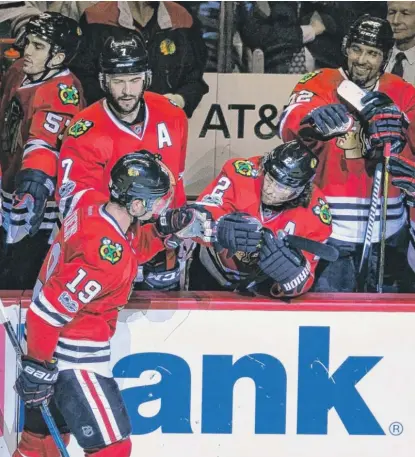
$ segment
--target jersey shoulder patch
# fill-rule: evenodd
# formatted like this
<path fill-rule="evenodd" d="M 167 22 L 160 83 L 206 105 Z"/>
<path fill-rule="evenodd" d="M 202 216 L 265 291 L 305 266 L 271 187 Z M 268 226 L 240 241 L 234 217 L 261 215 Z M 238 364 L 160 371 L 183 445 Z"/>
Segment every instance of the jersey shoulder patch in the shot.
<path fill-rule="evenodd" d="M 258 176 L 259 172 L 258 168 L 255 165 L 252 161 L 245 159 L 240 159 L 233 161 L 233 166 L 236 173 L 246 177 L 256 178 Z"/>
<path fill-rule="evenodd" d="M 77 88 L 73 85 L 68 85 L 64 83 L 60 83 L 57 85 L 58 89 L 58 97 L 60 101 L 61 101 L 63 105 L 71 105 L 78 106 L 80 101 L 79 92 Z"/>
<path fill-rule="evenodd" d="M 314 215 L 318 216 L 321 222 L 327 225 L 331 225 L 332 219 L 332 217 L 328 203 L 322 198 L 320 196 L 317 200 L 317 205 L 313 206 L 312 209 Z"/>
<path fill-rule="evenodd" d="M 83 135 L 89 131 L 94 125 L 95 124 L 91 121 L 84 119 L 80 119 L 74 123 L 68 130 L 68 136 L 73 136 L 71 137 L 77 138 Z"/>
<path fill-rule="evenodd" d="M 305 74 L 299 81 L 299 84 L 304 84 L 315 77 L 322 72 L 319 70 Z"/>
<path fill-rule="evenodd" d="M 99 255 L 102 260 L 107 261 L 114 265 L 120 261 L 122 257 L 123 251 L 123 246 L 119 243 L 115 242 L 108 237 L 103 237 L 101 240 L 101 244 L 99 248 Z"/>

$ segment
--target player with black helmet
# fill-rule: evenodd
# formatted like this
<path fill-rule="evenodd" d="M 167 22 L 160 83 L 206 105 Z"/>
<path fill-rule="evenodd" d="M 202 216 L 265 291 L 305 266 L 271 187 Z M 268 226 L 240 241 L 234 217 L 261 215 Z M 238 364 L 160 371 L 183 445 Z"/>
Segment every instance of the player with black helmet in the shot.
<path fill-rule="evenodd" d="M 144 262 L 164 247 L 164 239 L 160 238 L 157 225 L 140 223 L 166 212 L 171 198 L 171 177 L 162 164 L 152 155 L 142 150 L 122 156 L 111 170 L 109 187 L 110 197 L 104 204 L 96 203 L 96 190 L 84 190 L 73 197 L 61 230 L 53 244 L 39 276 L 39 286 L 34 293 L 26 319 L 27 341 L 27 354 L 22 361 L 23 368 L 16 383 L 16 389 L 26 406 L 24 430 L 14 457 L 51 457 L 59 454 L 38 408 L 43 401 L 47 400 L 64 442 L 68 445 L 70 433 L 74 435 L 79 445 L 92 457 L 129 457 L 131 453 L 131 427 L 127 411 L 111 371 L 110 362 L 110 340 L 114 334 L 119 311 L 128 302 L 138 263 Z M 186 228 L 188 220 L 182 217 L 184 210 L 171 210 L 170 219 L 176 221 L 174 226 L 163 225 L 164 237 Z"/>
<path fill-rule="evenodd" d="M 151 71 L 148 65 L 148 57 L 144 41 L 138 33 L 127 32 L 122 37 L 108 37 L 99 58 L 100 71 L 99 76 L 101 85 L 106 94 L 105 98 L 88 107 L 75 118 L 70 126 L 64 139 L 60 156 L 60 167 L 58 177 L 58 191 L 56 197 L 60 201 L 62 213 L 65 214 L 65 203 L 74 193 L 87 188 L 93 188 L 102 192 L 104 200 L 108 194 L 109 171 L 118 159 L 133 150 L 144 149 L 155 155 L 171 171 L 174 192 L 171 207 L 177 208 L 187 203 L 183 182 L 187 146 L 188 124 L 184 111 L 164 96 L 148 91 L 151 80 Z M 177 254 L 176 250 L 160 253 L 153 261 L 155 265 L 145 265 L 137 278 L 144 278 L 142 286 L 146 288 L 179 289 L 181 274 L 184 270 L 185 257 L 178 258 Z M 157 282 L 151 280 L 156 277 L 164 279 Z"/>
<path fill-rule="evenodd" d="M 197 204 L 209 212 L 216 221 L 216 243 L 201 245 L 190 267 L 190 290 L 231 290 L 248 288 L 252 291 L 277 297 L 299 295 L 307 291 L 313 283 L 317 260 L 312 254 L 292 248 L 283 239 L 287 233 L 323 243 L 331 234 L 331 215 L 323 195 L 313 182 L 318 164 L 318 158 L 301 142 L 293 141 L 279 146 L 264 156 L 255 156 L 248 159 L 238 158 L 229 160 L 216 178 L 198 197 Z"/>
<path fill-rule="evenodd" d="M 357 288 L 360 259 L 368 221 L 375 166 L 381 158 L 385 145 L 390 144 L 391 153 L 410 157 L 414 149 L 408 124 L 415 118 L 415 89 L 399 77 L 384 72 L 393 44 L 393 35 L 389 22 L 380 18 L 364 15 L 356 20 L 344 39 L 343 46 L 345 57 L 344 65 L 338 69 L 322 69 L 306 75 L 301 79 L 292 92 L 289 104 L 281 116 L 280 135 L 284 142 L 302 135 L 319 157 L 320 165 L 317 172 L 316 183 L 325 195 L 333 215 L 333 233 L 329 242 L 340 250 L 340 258 L 333 263 L 320 262 L 315 289 L 319 291 L 352 292 Z M 391 291 L 397 291 L 395 280 L 404 276 L 405 254 L 408 234 L 406 208 L 399 188 L 392 185 L 388 191 L 386 232 L 387 246 L 393 246 L 390 257 L 387 247 L 387 270 L 386 287 Z M 381 233 L 378 209 L 372 233 L 373 249 L 367 290 L 376 290 L 377 262 Z M 362 107 L 358 112 L 337 91 L 342 82 L 350 80 L 362 90 L 360 101 Z"/>
<path fill-rule="evenodd" d="M 1 194 L 2 200 L 3 226 L 1 230 L 0 277 L 0 288 L 24 289 L 32 287 L 48 249 L 51 230 L 58 219 L 58 211 L 54 196 L 57 174 L 57 164 L 62 137 L 71 120 L 84 106 L 83 94 L 80 82 L 66 67 L 78 49 L 81 33 L 77 22 L 58 13 L 44 13 L 28 22 L 20 43 L 23 49 L 23 58 L 18 60 L 7 72 L 2 82 L 0 108 L 0 160 L 2 172 Z"/>

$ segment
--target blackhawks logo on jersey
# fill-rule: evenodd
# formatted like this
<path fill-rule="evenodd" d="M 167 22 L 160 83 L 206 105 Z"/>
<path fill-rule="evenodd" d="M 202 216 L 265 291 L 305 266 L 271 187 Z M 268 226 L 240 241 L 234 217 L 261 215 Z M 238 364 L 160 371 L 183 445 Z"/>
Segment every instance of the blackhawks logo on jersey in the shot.
<path fill-rule="evenodd" d="M 319 71 L 316 71 L 305 74 L 300 80 L 299 83 L 304 84 L 315 77 L 316 76 L 321 72 Z"/>
<path fill-rule="evenodd" d="M 318 205 L 314 206 L 312 210 L 315 215 L 319 216 L 320 220 L 325 224 L 330 225 L 332 221 L 332 217 L 330 211 L 329 206 L 323 199 L 319 198 L 318 199 Z"/>
<path fill-rule="evenodd" d="M 61 83 L 62 84 L 58 84 L 59 93 L 59 97 L 61 101 L 64 105 L 69 105 L 71 104 L 77 106 L 79 103 L 79 93 L 75 86 L 69 86 L 65 84 Z"/>
<path fill-rule="evenodd" d="M 99 249 L 99 253 L 102 259 L 108 261 L 113 265 L 120 261 L 122 257 L 123 248 L 121 244 L 114 242 L 108 238 L 104 237 L 101 241 L 101 245 Z"/>
<path fill-rule="evenodd" d="M 235 168 L 236 173 L 248 177 L 252 177 L 256 178 L 258 175 L 258 171 L 254 166 L 253 162 L 252 162 L 248 160 L 236 160 L 233 164 Z"/>
<path fill-rule="evenodd" d="M 82 135 L 86 133 L 87 131 L 93 127 L 94 123 L 91 121 L 80 119 L 68 129 L 68 135 L 77 138 Z"/>

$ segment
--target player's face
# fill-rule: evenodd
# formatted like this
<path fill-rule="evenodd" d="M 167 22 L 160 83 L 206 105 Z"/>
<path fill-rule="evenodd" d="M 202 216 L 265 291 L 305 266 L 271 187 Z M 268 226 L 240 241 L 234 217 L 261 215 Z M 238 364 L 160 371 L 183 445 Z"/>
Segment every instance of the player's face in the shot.
<path fill-rule="evenodd" d="M 412 47 L 415 40 L 415 2 L 397 1 L 390 1 L 388 4 L 388 8 L 387 19 L 391 25 L 394 39 L 399 43 L 411 43 Z"/>
<path fill-rule="evenodd" d="M 383 62 L 383 54 L 380 49 L 370 46 L 358 43 L 351 43 L 350 47 L 347 50 L 347 62 L 350 79 L 356 84 L 361 87 L 370 87 L 374 84 L 380 73 Z"/>
<path fill-rule="evenodd" d="M 138 106 L 143 90 L 145 77 L 144 73 L 139 73 L 141 74 L 107 75 L 108 80 L 109 94 L 110 101 L 116 110 L 123 114 L 128 114 L 133 112 Z"/>
<path fill-rule="evenodd" d="M 131 215 L 141 221 L 146 221 L 152 218 L 152 212 L 147 210 L 146 206 L 142 200 L 134 200 L 131 205 L 129 211 Z"/>
<path fill-rule="evenodd" d="M 300 195 L 304 189 L 304 187 L 296 188 L 292 188 L 288 186 L 283 185 L 279 183 L 267 172 L 264 177 L 264 180 L 262 189 L 261 200 L 263 204 L 273 206 L 278 206 L 290 200 L 292 200 Z"/>
<path fill-rule="evenodd" d="M 28 75 L 33 76 L 40 74 L 44 72 L 46 68 L 46 63 L 50 56 L 50 51 L 51 45 L 44 40 L 32 34 L 29 34 L 26 39 L 24 50 L 24 60 L 23 69 L 24 73 Z"/>

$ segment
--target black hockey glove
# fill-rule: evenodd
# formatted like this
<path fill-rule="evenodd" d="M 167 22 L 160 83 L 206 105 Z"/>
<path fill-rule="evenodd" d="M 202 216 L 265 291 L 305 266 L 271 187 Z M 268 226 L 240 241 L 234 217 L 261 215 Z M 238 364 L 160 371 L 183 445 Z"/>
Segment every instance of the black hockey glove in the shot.
<path fill-rule="evenodd" d="M 354 122 L 346 107 L 341 104 L 329 104 L 314 109 L 300 122 L 300 135 L 304 138 L 311 138 L 321 140 L 327 140 L 337 136 L 345 135 L 352 127 Z"/>
<path fill-rule="evenodd" d="M 367 137 L 366 144 L 366 148 L 367 152 L 364 157 L 371 158 L 377 158 L 381 156 L 384 148 L 388 142 L 391 146 L 391 153 L 397 154 L 403 151 L 407 141 L 407 131 L 409 122 L 405 114 L 396 106 L 391 98 L 383 93 L 374 91 L 369 93 L 363 97 L 361 101 L 364 106 L 360 113 L 362 120 L 367 123 L 364 130 Z"/>
<path fill-rule="evenodd" d="M 391 183 L 395 186 L 399 188 L 404 192 L 406 196 L 406 200 L 407 204 L 411 207 L 415 207 L 415 162 L 413 162 L 404 157 L 393 155 L 391 155 L 389 162 L 388 169 L 390 173 L 393 177 Z"/>
<path fill-rule="evenodd" d="M 363 121 L 368 122 L 373 119 L 374 116 L 382 114 L 384 109 L 395 105 L 392 99 L 387 95 L 381 92 L 373 91 L 374 92 L 369 92 L 361 99 L 361 103 L 365 106 L 359 113 L 359 114 Z"/>
<path fill-rule="evenodd" d="M 219 250 L 224 248 L 228 250 L 227 257 L 230 258 L 238 251 L 249 253 L 256 252 L 260 244 L 262 237 L 262 224 L 256 219 L 248 214 L 235 212 L 224 216 L 218 219 L 216 227 L 217 233 L 217 240 Z"/>
<path fill-rule="evenodd" d="M 16 177 L 16 189 L 13 200 L 13 209 L 27 208 L 28 212 L 26 223 L 29 235 L 34 236 L 38 231 L 43 220 L 48 197 L 52 196 L 54 192 L 56 181 L 42 171 L 33 169 L 20 170 Z M 17 217 L 17 215 L 12 213 L 11 218 L 11 224 L 13 224 L 13 216 Z"/>
<path fill-rule="evenodd" d="M 303 254 L 298 250 L 294 248 L 290 248 L 283 238 L 276 237 L 270 230 L 264 230 L 263 239 L 263 243 L 259 255 L 259 261 L 258 265 L 261 270 L 275 281 L 276 281 L 285 294 L 291 294 L 296 290 L 299 294 L 310 275 L 310 266 Z"/>
<path fill-rule="evenodd" d="M 22 370 L 16 382 L 15 387 L 16 392 L 18 393 L 27 408 L 36 408 L 41 406 L 42 402 L 46 400 L 49 404 L 50 399 L 53 395 L 54 391 L 54 385 L 58 378 L 58 373 L 57 360 L 55 359 L 51 362 L 40 362 L 28 356 L 22 356 Z"/>
<path fill-rule="evenodd" d="M 165 243 L 168 248 L 176 248 L 180 244 L 180 240 L 191 238 L 199 238 L 205 242 L 213 242 L 214 233 L 213 232 L 214 224 L 212 216 L 210 212 L 204 209 L 204 207 L 199 205 L 189 205 L 176 209 L 170 209 L 160 216 L 156 222 L 156 229 L 162 237 L 166 237 Z"/>
<path fill-rule="evenodd" d="M 169 209 L 164 213 L 160 215 L 156 222 L 156 228 L 161 236 L 166 236 L 171 235 L 183 229 L 193 221 L 194 215 L 194 210 L 188 209 L 185 205 L 184 207 L 176 209 Z"/>

